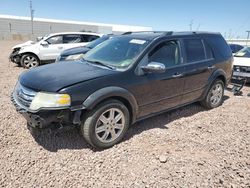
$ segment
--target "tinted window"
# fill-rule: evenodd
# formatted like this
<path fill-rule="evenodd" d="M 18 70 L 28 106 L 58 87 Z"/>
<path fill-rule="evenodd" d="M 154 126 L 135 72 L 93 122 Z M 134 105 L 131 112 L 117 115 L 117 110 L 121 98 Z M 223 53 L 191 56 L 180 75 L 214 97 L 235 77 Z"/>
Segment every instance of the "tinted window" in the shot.
<path fill-rule="evenodd" d="M 45 40 L 50 44 L 62 44 L 63 43 L 62 36 L 60 35 L 56 36 L 55 36 L 48 38 L 50 39 Z"/>
<path fill-rule="evenodd" d="M 179 50 L 178 45 L 176 41 L 168 41 L 170 42 L 166 42 L 162 43 L 155 48 L 154 50 L 149 53 L 149 62 L 157 62 L 165 64 L 166 67 L 170 67 L 179 64 Z"/>
<path fill-rule="evenodd" d="M 82 35 L 82 42 L 90 42 L 99 38 L 99 36 L 93 35 Z"/>
<path fill-rule="evenodd" d="M 186 53 L 187 61 L 187 62 L 191 62 L 200 61 L 206 59 L 205 56 L 205 52 L 202 41 L 199 39 L 186 39 L 184 40 Z"/>
<path fill-rule="evenodd" d="M 206 53 L 206 59 L 210 59 L 214 58 L 214 56 L 211 48 L 204 40 L 203 42 L 205 47 Z"/>
<path fill-rule="evenodd" d="M 63 42 L 66 43 L 80 43 L 81 42 L 81 38 L 80 35 L 77 35 L 72 34 L 68 35 L 64 35 L 63 38 Z"/>
<path fill-rule="evenodd" d="M 232 56 L 232 51 L 228 44 L 226 42 L 224 38 L 220 35 L 210 35 L 212 36 L 207 36 L 205 37 L 206 41 L 213 50 L 215 57 L 228 58 Z"/>

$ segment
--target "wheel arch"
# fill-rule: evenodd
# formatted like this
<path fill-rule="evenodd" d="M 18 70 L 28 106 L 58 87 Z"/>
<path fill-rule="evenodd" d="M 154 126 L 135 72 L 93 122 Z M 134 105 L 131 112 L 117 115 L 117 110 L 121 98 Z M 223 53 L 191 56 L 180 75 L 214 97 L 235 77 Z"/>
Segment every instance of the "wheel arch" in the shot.
<path fill-rule="evenodd" d="M 120 101 L 128 108 L 130 115 L 130 123 L 134 123 L 136 120 L 138 109 L 138 105 L 136 100 L 134 96 L 127 90 L 123 88 L 114 86 L 110 86 L 112 87 L 106 87 L 98 90 L 93 93 L 89 96 L 87 98 L 83 103 L 83 105 L 87 110 L 91 110 L 97 105 L 107 100 L 111 99 L 115 99 Z"/>
<path fill-rule="evenodd" d="M 20 53 L 21 58 L 25 55 L 30 55 L 28 54 L 34 55 L 38 60 L 40 65 L 41 61 L 37 54 L 36 54 L 32 52 L 25 52 L 21 54 Z"/>
<path fill-rule="evenodd" d="M 206 95 L 214 81 L 217 79 L 219 79 L 223 81 L 225 87 L 227 85 L 226 74 L 222 69 L 218 69 L 214 71 L 211 75 L 208 80 L 208 83 L 206 88 L 203 92 L 201 99 L 202 101 L 206 96 Z"/>

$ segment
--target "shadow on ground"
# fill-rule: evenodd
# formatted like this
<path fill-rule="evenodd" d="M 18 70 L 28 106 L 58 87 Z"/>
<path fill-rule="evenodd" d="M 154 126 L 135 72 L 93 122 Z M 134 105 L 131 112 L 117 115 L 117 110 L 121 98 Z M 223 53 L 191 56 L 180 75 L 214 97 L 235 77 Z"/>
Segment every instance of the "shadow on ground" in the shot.
<path fill-rule="evenodd" d="M 47 150 L 52 152 L 56 152 L 57 150 L 64 149 L 82 149 L 89 148 L 95 151 L 99 151 L 87 144 L 81 135 L 80 131 L 76 128 L 71 128 L 73 129 L 62 131 L 57 133 L 46 130 L 32 135 L 37 143 Z M 168 129 L 168 124 L 180 118 L 185 117 L 190 117 L 198 113 L 206 110 L 199 103 L 195 103 L 190 105 L 174 110 L 143 120 L 131 126 L 123 140 L 129 140 L 134 136 L 139 134 L 145 131 L 156 128 L 164 129 Z M 228 96 L 224 96 L 224 101 L 230 97 Z"/>

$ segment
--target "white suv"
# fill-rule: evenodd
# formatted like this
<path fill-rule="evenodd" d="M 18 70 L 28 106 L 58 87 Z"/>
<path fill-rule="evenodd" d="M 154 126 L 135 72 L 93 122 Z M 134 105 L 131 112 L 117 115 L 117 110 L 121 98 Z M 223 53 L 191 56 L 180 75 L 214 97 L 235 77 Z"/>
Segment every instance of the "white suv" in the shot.
<path fill-rule="evenodd" d="M 82 32 L 66 32 L 62 33 L 55 33 L 44 36 L 40 41 L 36 42 L 29 41 L 25 43 L 17 45 L 12 48 L 13 50 L 10 55 L 10 59 L 13 63 L 17 63 L 25 68 L 30 68 L 38 66 L 41 64 L 47 63 L 54 62 L 56 58 L 63 50 L 79 46 L 83 46 L 96 39 L 102 36 L 102 34 Z"/>

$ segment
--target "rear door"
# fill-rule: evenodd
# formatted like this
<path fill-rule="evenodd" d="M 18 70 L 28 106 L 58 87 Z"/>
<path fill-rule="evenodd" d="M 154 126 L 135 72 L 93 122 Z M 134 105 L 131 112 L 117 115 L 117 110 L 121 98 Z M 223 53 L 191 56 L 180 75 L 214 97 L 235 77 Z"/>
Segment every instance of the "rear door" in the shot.
<path fill-rule="evenodd" d="M 184 78 L 185 78 L 183 95 L 181 104 L 182 103 L 183 104 L 191 102 L 199 98 L 206 87 L 208 83 L 208 80 L 214 69 L 215 68 L 213 64 L 214 62 L 214 57 L 211 49 L 202 38 L 187 38 L 182 40 L 183 45 L 185 54 L 184 58 L 185 70 Z"/>
<path fill-rule="evenodd" d="M 81 35 L 79 34 L 66 34 L 64 35 L 63 36 L 63 48 L 64 50 L 76 47 L 83 46 L 82 41 Z"/>

